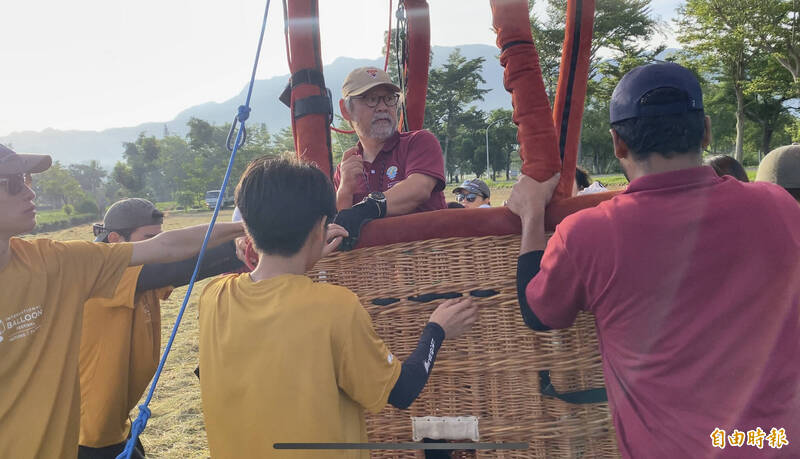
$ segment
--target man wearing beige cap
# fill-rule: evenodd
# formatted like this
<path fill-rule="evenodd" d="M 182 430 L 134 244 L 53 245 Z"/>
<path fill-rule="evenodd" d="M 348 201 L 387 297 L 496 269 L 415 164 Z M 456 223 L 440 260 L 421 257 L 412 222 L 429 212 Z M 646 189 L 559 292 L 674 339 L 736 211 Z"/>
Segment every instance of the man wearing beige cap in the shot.
<path fill-rule="evenodd" d="M 800 203 L 800 145 L 794 144 L 777 148 L 765 156 L 759 166 L 755 181 L 774 183 L 784 188 Z"/>
<path fill-rule="evenodd" d="M 351 237 L 345 240 L 343 247 L 347 248 L 357 237 L 362 224 L 371 219 L 446 208 L 443 190 L 445 186 L 444 165 L 441 147 L 435 136 L 427 130 L 398 132 L 397 127 L 398 122 L 397 107 L 401 96 L 399 87 L 393 83 L 387 73 L 375 67 L 362 67 L 354 70 L 346 77 L 342 89 L 342 98 L 339 103 L 342 116 L 351 124 L 359 139 L 358 144 L 344 153 L 342 162 L 338 165 L 334 175 L 334 184 L 337 190 L 337 207 L 340 212 L 336 222 L 347 229 Z"/>
<path fill-rule="evenodd" d="M 78 362 L 83 304 L 90 297 L 111 297 L 127 266 L 178 261 L 195 255 L 200 247 L 208 225 L 203 225 L 166 232 L 145 241 L 131 243 L 107 244 L 78 241 L 63 242 L 46 239 L 24 239 L 17 237 L 35 228 L 35 208 L 31 174 L 45 171 L 51 164 L 51 157 L 44 155 L 22 155 L 0 145 L 0 318 L 0 382 L 0 458 L 76 458 L 78 451 L 80 404 Z M 211 236 L 214 245 L 243 235 L 242 225 L 237 223 L 220 223 Z"/>

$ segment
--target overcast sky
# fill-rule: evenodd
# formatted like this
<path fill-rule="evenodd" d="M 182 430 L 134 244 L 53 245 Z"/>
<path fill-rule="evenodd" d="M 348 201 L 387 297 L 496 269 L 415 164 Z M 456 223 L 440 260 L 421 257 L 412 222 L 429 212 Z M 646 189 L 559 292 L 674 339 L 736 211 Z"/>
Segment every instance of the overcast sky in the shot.
<path fill-rule="evenodd" d="M 264 6 L 260 0 L 143 0 L 124 2 L 116 0 L 83 0 L 65 1 L 47 0 L 9 1 L 0 4 L 0 29 L 0 135 L 21 130 L 40 130 L 45 128 L 94 130 L 168 120 L 187 107 L 207 101 L 223 101 L 238 93 L 249 78 Z M 320 0 L 320 13 L 323 61 L 328 64 L 340 56 L 375 58 L 381 54 L 383 34 L 388 22 L 388 0 Z M 448 46 L 477 43 L 494 45 L 489 0 L 430 0 L 432 45 Z M 288 73 L 285 52 L 281 1 L 274 0 L 272 4 L 257 78 L 264 78 Z M 680 3 L 675 0 L 652 0 L 653 15 L 668 23 Z M 672 36 L 666 36 L 667 43 L 674 46 Z"/>

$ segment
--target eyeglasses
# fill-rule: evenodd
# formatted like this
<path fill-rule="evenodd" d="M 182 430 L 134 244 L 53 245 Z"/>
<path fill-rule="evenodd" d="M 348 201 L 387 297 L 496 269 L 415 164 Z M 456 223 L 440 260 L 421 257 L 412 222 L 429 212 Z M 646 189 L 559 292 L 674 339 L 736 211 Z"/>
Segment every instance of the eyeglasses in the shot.
<path fill-rule="evenodd" d="M 459 202 L 461 202 L 465 200 L 471 203 L 476 201 L 475 200 L 479 197 L 477 194 L 473 193 L 468 193 L 470 194 L 458 194 L 455 199 Z"/>
<path fill-rule="evenodd" d="M 387 95 L 381 96 L 373 94 L 360 96 L 353 96 L 352 99 L 362 99 L 365 105 L 370 108 L 375 108 L 382 99 L 387 107 L 393 107 L 397 105 L 399 101 L 400 95 L 396 93 Z"/>
<path fill-rule="evenodd" d="M 0 176 L 0 186 L 5 187 L 6 191 L 9 195 L 16 195 L 23 191 L 26 185 L 31 188 L 32 184 L 32 177 L 30 173 L 25 173 L 23 174 L 18 174 L 7 176 Z"/>

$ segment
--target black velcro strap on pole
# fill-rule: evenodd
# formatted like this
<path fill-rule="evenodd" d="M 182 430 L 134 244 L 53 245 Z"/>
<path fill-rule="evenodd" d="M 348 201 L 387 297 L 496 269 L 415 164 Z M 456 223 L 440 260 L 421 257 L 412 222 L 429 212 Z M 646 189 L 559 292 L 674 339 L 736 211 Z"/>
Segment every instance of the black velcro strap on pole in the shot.
<path fill-rule="evenodd" d="M 550 381 L 549 371 L 543 370 L 539 372 L 541 388 L 541 394 L 547 396 L 554 397 L 571 404 L 583 404 L 607 402 L 608 401 L 606 389 L 602 388 L 589 389 L 581 391 L 562 393 L 557 392 Z"/>
<path fill-rule="evenodd" d="M 531 41 L 523 40 L 517 40 L 519 41 L 514 41 L 507 43 L 506 44 L 502 46 L 501 52 L 506 50 L 514 46 L 519 45 L 526 44 L 533 45 L 535 44 Z"/>
<path fill-rule="evenodd" d="M 324 114 L 331 118 L 333 114 L 332 103 L 329 90 L 327 95 L 322 95 L 312 96 L 296 100 L 294 107 L 294 118 L 299 119 L 305 116 L 313 114 Z"/>
<path fill-rule="evenodd" d="M 302 69 L 292 74 L 290 80 L 292 88 L 302 84 L 311 84 L 323 88 L 325 87 L 324 77 L 322 73 L 314 69 Z"/>
<path fill-rule="evenodd" d="M 311 84 L 325 90 L 324 74 L 314 69 L 302 69 L 292 74 L 288 82 L 278 99 L 288 107 L 291 107 L 291 93 L 292 89 L 302 84 Z"/>

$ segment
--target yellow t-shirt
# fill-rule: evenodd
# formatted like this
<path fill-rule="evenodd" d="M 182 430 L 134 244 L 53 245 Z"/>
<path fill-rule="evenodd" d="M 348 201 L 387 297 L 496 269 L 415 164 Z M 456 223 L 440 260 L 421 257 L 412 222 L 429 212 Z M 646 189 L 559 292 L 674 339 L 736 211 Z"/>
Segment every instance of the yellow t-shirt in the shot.
<path fill-rule="evenodd" d="M 10 242 L 11 260 L 0 273 L 0 458 L 76 458 L 78 446 L 80 393 L 79 389 L 78 362 L 83 304 L 88 298 L 111 296 L 132 255 L 132 244 L 109 244 L 80 241 L 60 242 L 45 239 L 27 240 L 12 238 Z"/>
<path fill-rule="evenodd" d="M 201 395 L 210 452 L 215 459 L 248 457 L 271 458 L 370 457 L 366 450 L 341 452 L 274 450 L 273 443 L 314 442 L 367 442 L 363 409 L 378 412 L 384 406 L 401 370 L 401 365 L 373 330 L 371 320 L 355 294 L 343 287 L 313 282 L 305 276 L 287 274 L 255 283 L 246 273 L 213 279 L 206 287 L 200 298 L 200 341 Z"/>
<path fill-rule="evenodd" d="M 119 283 L 113 298 L 92 298 L 84 304 L 83 329 L 80 348 L 80 378 L 81 396 L 80 445 L 98 448 L 120 443 L 126 440 L 130 427 L 129 414 L 144 393 L 157 368 L 160 355 L 160 300 L 166 299 L 172 291 L 171 287 L 157 289 L 136 293 L 136 287 L 142 266 L 127 268 Z"/>

